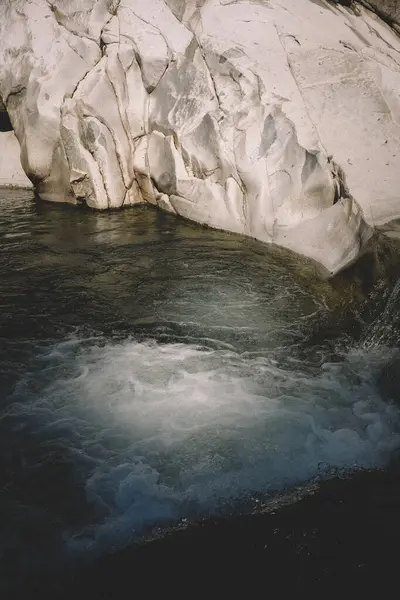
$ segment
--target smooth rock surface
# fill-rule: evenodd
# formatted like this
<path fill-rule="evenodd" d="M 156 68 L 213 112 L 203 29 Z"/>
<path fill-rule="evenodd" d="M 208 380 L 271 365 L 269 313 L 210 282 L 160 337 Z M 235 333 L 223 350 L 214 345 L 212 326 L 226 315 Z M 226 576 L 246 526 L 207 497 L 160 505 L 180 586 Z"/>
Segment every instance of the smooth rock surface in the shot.
<path fill-rule="evenodd" d="M 0 132 L 0 186 L 27 188 L 33 188 L 31 181 L 27 177 L 21 166 L 20 157 L 20 149 L 18 141 L 12 131 L 7 132 Z"/>
<path fill-rule="evenodd" d="M 332 275 L 352 263 L 362 252 L 375 227 L 400 217 L 400 37 L 373 12 L 357 1 L 348 7 L 325 0 L 128 0 L 3 0 L 0 6 L 0 96 L 6 106 L 21 147 L 22 166 L 44 200 L 81 203 L 103 210 L 147 201 L 192 220 L 282 245 L 318 261 Z"/>

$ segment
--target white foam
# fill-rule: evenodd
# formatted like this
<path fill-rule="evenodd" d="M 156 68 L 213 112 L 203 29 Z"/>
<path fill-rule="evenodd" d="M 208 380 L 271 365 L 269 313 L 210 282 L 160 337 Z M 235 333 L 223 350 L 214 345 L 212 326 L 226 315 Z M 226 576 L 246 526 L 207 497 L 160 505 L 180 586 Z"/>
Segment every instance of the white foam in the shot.
<path fill-rule="evenodd" d="M 380 465 L 400 443 L 397 408 L 383 402 L 374 386 L 374 368 L 383 358 L 381 352 L 353 352 L 341 363 L 324 364 L 322 369 L 310 369 L 293 359 L 284 366 L 267 357 L 242 355 L 228 349 L 210 350 L 192 345 L 127 342 L 111 344 L 74 340 L 57 346 L 43 359 L 48 385 L 27 406 L 26 399 L 21 409 L 35 416 L 38 435 L 48 440 L 61 441 L 71 449 L 76 469 L 84 478 L 87 497 L 101 515 L 96 524 L 74 538 L 73 547 L 98 552 L 125 543 L 140 532 L 144 526 L 162 521 L 215 512 L 225 503 L 239 501 L 249 494 L 263 493 L 313 478 L 324 469 Z"/>

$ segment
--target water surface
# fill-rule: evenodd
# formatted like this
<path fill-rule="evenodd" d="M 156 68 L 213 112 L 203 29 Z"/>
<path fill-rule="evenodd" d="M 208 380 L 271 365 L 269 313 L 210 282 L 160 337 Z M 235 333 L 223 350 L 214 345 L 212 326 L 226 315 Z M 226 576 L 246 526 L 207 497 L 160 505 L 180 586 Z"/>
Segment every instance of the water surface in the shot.
<path fill-rule="evenodd" d="M 34 203 L 28 192 L 1 190 L 0 195 L 0 392 L 0 557 L 10 579 L 25 570 L 48 569 L 49 557 L 79 558 L 109 552 L 158 527 L 188 519 L 252 508 L 259 497 L 344 469 L 383 465 L 400 441 L 399 410 L 382 398 L 375 383 L 380 369 L 391 354 L 391 339 L 381 340 L 379 320 L 359 338 L 339 329 L 332 335 L 334 316 L 330 312 L 323 292 L 285 266 L 285 255 L 240 237 L 206 229 L 145 207 L 107 214 Z M 387 322 L 396 304 L 392 298 L 384 315 Z"/>

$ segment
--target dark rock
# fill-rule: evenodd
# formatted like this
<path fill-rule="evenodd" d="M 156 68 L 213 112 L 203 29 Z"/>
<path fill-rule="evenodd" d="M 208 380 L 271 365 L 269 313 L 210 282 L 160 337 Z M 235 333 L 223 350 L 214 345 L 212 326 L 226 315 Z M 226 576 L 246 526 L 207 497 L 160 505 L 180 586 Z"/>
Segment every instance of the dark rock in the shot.
<path fill-rule="evenodd" d="M 13 129 L 9 116 L 7 112 L 3 110 L 2 111 L 0 106 L 0 132 L 3 132 L 12 131 Z"/>
<path fill-rule="evenodd" d="M 396 551 L 400 540 L 400 469 L 394 464 L 384 471 L 363 471 L 344 479 L 336 478 L 309 489 L 309 494 L 290 504 L 256 514 L 220 519 L 211 519 L 170 532 L 162 538 L 115 553 L 70 574 L 67 580 L 59 577 L 43 589 L 43 581 L 30 583 L 30 587 L 41 599 L 102 598 L 123 600 L 133 598 L 143 589 L 147 597 L 172 596 L 225 598 L 277 596 L 284 599 L 303 592 L 309 597 L 316 592 L 328 597 L 339 592 L 346 597 L 354 593 L 368 597 L 378 592 L 381 597 L 389 597 L 393 585 L 398 585 L 398 555 Z"/>
<path fill-rule="evenodd" d="M 332 0 L 333 2 L 333 3 L 342 5 L 348 7 L 349 7 L 353 4 L 353 0 Z"/>
<path fill-rule="evenodd" d="M 396 24 L 400 24 L 400 2 L 397 0 L 365 0 L 364 4 L 370 7 L 377 14 L 390 25 Z"/>

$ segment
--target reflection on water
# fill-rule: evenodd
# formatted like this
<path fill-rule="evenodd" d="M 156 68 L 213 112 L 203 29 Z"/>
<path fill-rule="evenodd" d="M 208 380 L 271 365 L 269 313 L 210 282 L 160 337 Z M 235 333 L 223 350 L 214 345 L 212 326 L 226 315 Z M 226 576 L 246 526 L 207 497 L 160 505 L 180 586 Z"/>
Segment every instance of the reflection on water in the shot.
<path fill-rule="evenodd" d="M 382 400 L 376 386 L 376 375 L 391 353 L 388 335 L 383 344 L 358 342 L 337 332 L 336 339 L 324 340 L 323 323 L 332 331 L 332 318 L 323 299 L 327 286 L 319 291 L 286 269 L 284 254 L 232 235 L 206 230 L 149 208 L 138 208 L 116 213 L 100 214 L 63 207 L 33 204 L 24 192 L 3 193 L 0 221 L 1 266 L 0 363 L 0 494 L 2 542 L 0 552 L 11 578 L 23 569 L 39 569 L 62 548 L 70 557 L 105 552 L 137 537 L 148 527 L 251 505 L 252 497 L 340 469 L 382 464 L 399 442 L 398 409 Z M 379 321 L 367 336 L 376 338 Z"/>

